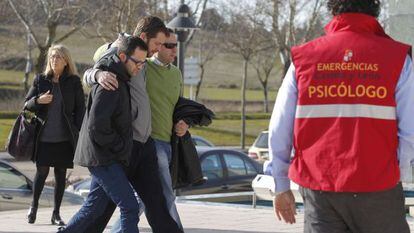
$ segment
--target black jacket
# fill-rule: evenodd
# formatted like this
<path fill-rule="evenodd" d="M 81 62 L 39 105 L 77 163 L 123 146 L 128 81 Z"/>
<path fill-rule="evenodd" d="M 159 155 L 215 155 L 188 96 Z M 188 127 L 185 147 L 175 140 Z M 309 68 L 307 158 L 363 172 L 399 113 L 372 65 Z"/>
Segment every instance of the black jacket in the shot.
<path fill-rule="evenodd" d="M 214 117 L 214 113 L 209 109 L 205 107 L 205 105 L 199 103 L 192 100 L 180 97 L 177 102 L 174 110 L 173 119 L 174 123 L 176 123 L 180 120 L 184 120 L 188 125 L 192 126 L 197 125 L 202 126 L 206 126 L 210 125 Z"/>
<path fill-rule="evenodd" d="M 170 167 L 170 171 L 172 179 L 173 188 L 181 188 L 190 185 L 196 185 L 204 183 L 204 180 L 198 155 L 196 149 L 189 132 L 187 132 L 183 137 L 179 137 L 173 132 L 171 140 L 172 154 L 172 158 Z M 214 115 L 214 113 L 203 105 L 188 99 L 180 97 L 175 107 L 173 118 L 174 123 L 176 123 L 180 120 L 184 120 L 188 125 L 192 126 L 197 125 L 202 126 L 206 126 L 210 124 Z"/>
<path fill-rule="evenodd" d="M 94 67 L 98 69 L 111 72 L 117 75 L 119 86 L 115 91 L 108 91 L 104 89 L 98 84 L 93 85 L 88 98 L 87 109 L 80 134 L 80 138 L 75 155 L 75 163 L 79 165 L 88 167 L 93 166 L 104 166 L 116 163 L 128 164 L 128 158 L 130 155 L 132 147 L 132 140 L 131 117 L 129 87 L 127 82 L 131 79 L 127 71 L 124 63 L 122 63 L 117 55 L 112 55 L 101 59 Z"/>
<path fill-rule="evenodd" d="M 65 71 L 59 81 L 59 85 L 63 100 L 64 118 L 67 126 L 71 134 L 71 142 L 75 150 L 80 129 L 82 124 L 82 120 L 85 112 L 85 99 L 82 85 L 79 77 L 75 75 L 67 75 Z M 52 82 L 52 77 L 39 74 L 34 79 L 32 86 L 28 92 L 25 99 L 25 109 L 35 113 L 37 117 L 35 136 L 35 144 L 34 153 L 31 160 L 35 161 L 37 152 L 38 140 L 44 126 L 47 122 L 48 106 L 47 104 L 41 104 L 35 103 L 39 96 L 48 91 L 52 92 L 53 85 Z"/>

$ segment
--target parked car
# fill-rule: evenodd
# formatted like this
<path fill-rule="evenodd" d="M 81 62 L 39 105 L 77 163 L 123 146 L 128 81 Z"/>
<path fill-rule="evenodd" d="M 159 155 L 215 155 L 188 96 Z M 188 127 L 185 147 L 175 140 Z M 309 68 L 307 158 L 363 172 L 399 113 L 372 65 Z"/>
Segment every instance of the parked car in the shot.
<path fill-rule="evenodd" d="M 193 143 L 197 146 L 201 146 L 214 147 L 214 144 L 204 138 L 200 136 L 192 135 L 191 138 L 192 136 Z"/>
<path fill-rule="evenodd" d="M 22 173 L 19 170 L 9 163 L 3 160 L 0 160 L 0 211 L 11 210 L 24 209 L 28 209 L 32 201 L 33 192 L 32 189 L 33 185 L 33 181 Z M 52 207 L 54 198 L 54 188 L 45 186 L 39 201 L 39 208 L 46 207 Z M 65 192 L 63 198 L 62 205 L 79 205 L 83 203 L 83 198 L 78 195 L 69 192 Z"/>
<path fill-rule="evenodd" d="M 220 193 L 239 192 L 252 191 L 251 183 L 255 176 L 262 173 L 262 165 L 251 159 L 244 153 L 238 151 L 213 147 L 197 147 L 197 151 L 200 159 L 202 171 L 205 178 L 207 178 L 206 182 L 202 185 L 186 187 L 179 190 L 180 195 L 188 195 L 205 194 Z M 76 193 L 85 197 L 88 196 L 91 178 L 89 178 L 69 186 L 67 190 Z"/>
<path fill-rule="evenodd" d="M 255 194 L 256 195 L 258 199 L 263 200 L 272 201 L 275 196 L 275 182 L 273 177 L 269 175 L 259 174 L 254 179 L 251 184 Z M 295 198 L 295 202 L 298 203 L 303 203 L 303 200 L 299 192 L 299 187 L 296 183 L 292 182 L 291 183 L 291 189 L 293 194 Z"/>
<path fill-rule="evenodd" d="M 204 184 L 197 186 L 192 186 L 180 189 L 180 195 L 192 195 L 203 194 L 222 193 L 239 192 L 252 191 L 251 183 L 255 176 L 262 173 L 262 165 L 251 159 L 244 153 L 235 150 L 218 148 L 198 147 L 197 150 L 200 160 L 202 170 L 204 177 L 208 179 Z"/>
<path fill-rule="evenodd" d="M 251 147 L 249 148 L 248 152 L 248 156 L 253 159 L 258 161 L 263 162 L 269 159 L 268 137 L 268 131 L 262 131 L 258 136 Z"/>

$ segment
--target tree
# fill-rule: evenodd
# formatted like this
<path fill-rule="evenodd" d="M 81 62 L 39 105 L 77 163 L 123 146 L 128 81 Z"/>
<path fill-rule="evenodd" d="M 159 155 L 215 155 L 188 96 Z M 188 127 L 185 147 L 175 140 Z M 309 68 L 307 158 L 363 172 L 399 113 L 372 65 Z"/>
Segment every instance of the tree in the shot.
<path fill-rule="evenodd" d="M 255 70 L 259 81 L 262 86 L 263 90 L 264 98 L 264 112 L 267 113 L 269 112 L 268 95 L 268 83 L 270 75 L 272 71 L 277 65 L 276 63 L 277 59 L 277 55 L 274 48 L 271 48 L 266 50 L 258 52 L 253 58 L 251 62 L 251 63 Z"/>
<path fill-rule="evenodd" d="M 245 149 L 246 113 L 245 109 L 246 95 L 246 88 L 248 65 L 252 57 L 257 53 L 268 48 L 269 38 L 263 37 L 265 33 L 263 18 L 261 18 L 261 13 L 263 9 L 258 3 L 255 6 L 251 8 L 247 6 L 241 9 L 239 7 L 240 12 L 232 12 L 229 27 L 227 30 L 227 36 L 226 40 L 228 50 L 241 56 L 243 60 L 243 72 L 241 90 L 241 148 Z M 231 9 L 236 9 L 235 7 Z"/>
<path fill-rule="evenodd" d="M 151 15 L 155 15 L 164 19 L 165 20 L 169 20 L 170 18 L 169 10 L 168 9 L 169 1 L 167 0 L 144 0 L 147 13 L 147 14 Z"/>
<path fill-rule="evenodd" d="M 153 6 L 150 0 L 148 4 L 143 0 L 100 0 L 100 6 L 101 6 L 98 10 L 99 13 L 94 21 L 91 22 L 96 30 L 91 32 L 91 31 L 82 30 L 83 35 L 88 38 L 93 38 L 97 37 L 103 40 L 103 42 L 110 42 L 114 40 L 119 32 L 133 33 L 137 22 L 139 18 L 147 14 L 147 10 Z"/>
<path fill-rule="evenodd" d="M 110 42 L 114 40 L 119 32 L 124 32 L 132 34 L 139 19 L 144 16 L 149 15 L 155 15 L 167 21 L 171 18 L 168 9 L 169 1 L 167 0 L 101 0 L 99 4 L 100 5 L 99 14 L 93 22 L 92 22 L 96 31 L 82 31 L 85 37 L 90 38 L 99 38 L 103 40 L 103 42 Z"/>
<path fill-rule="evenodd" d="M 216 32 L 218 28 L 223 28 L 223 27 L 226 23 L 224 17 L 218 12 L 216 8 L 208 8 L 203 11 L 200 17 L 200 21 L 199 26 L 201 30 Z"/>
<path fill-rule="evenodd" d="M 210 0 L 198 0 L 195 5 L 195 10 L 191 12 L 190 13 L 190 18 L 195 19 L 196 15 L 198 14 L 203 15 L 209 1 Z M 184 44 L 184 50 L 187 50 L 187 48 L 190 44 L 193 38 L 197 31 L 198 30 L 192 30 L 188 35 L 186 42 Z M 196 20 L 195 24 L 199 29 L 201 25 L 201 17 L 200 17 Z M 186 1 L 182 0 L 180 1 L 183 3 Z"/>
<path fill-rule="evenodd" d="M 46 0 L 29 1 L 17 0 L 7 0 L 13 11 L 19 20 L 24 26 L 33 41 L 39 52 L 35 66 L 35 72 L 39 73 L 43 70 L 46 59 L 48 49 L 54 44 L 60 43 L 78 31 L 88 22 L 93 18 L 96 12 L 87 12 L 87 8 L 82 5 L 82 1 Z M 58 27 L 62 25 L 68 25 L 70 29 L 58 37 L 57 32 Z M 47 32 L 45 37 L 42 35 L 45 28 Z M 40 10 L 41 14 L 33 14 L 33 12 L 39 12 Z M 44 40 L 42 43 L 42 37 Z"/>
<path fill-rule="evenodd" d="M 315 27 L 319 21 L 318 20 L 322 12 L 322 8 L 324 1 L 320 0 L 271 0 L 272 7 L 270 9 L 267 13 L 271 18 L 271 26 L 273 34 L 274 42 L 277 48 L 277 51 L 280 57 L 283 67 L 282 78 L 286 74 L 291 62 L 291 57 L 290 50 L 292 46 L 302 43 L 319 35 L 315 33 Z M 307 22 L 304 30 L 303 37 L 299 38 L 297 31 L 299 24 L 297 20 L 299 13 L 306 17 L 303 21 Z M 269 2 L 266 0 L 260 0 L 262 5 Z"/>
<path fill-rule="evenodd" d="M 200 68 L 200 79 L 196 86 L 195 100 L 196 99 L 197 100 L 199 95 L 205 72 L 207 63 L 208 63 L 220 53 L 220 48 L 223 46 L 220 46 L 218 38 L 221 31 L 218 28 L 216 32 L 204 31 L 200 31 L 197 37 L 198 37 L 198 61 L 199 59 L 198 65 Z"/>
<path fill-rule="evenodd" d="M 198 64 L 200 68 L 200 79 L 196 86 L 195 98 L 197 101 L 200 91 L 201 87 L 204 77 L 206 66 L 211 60 L 219 54 L 222 47 L 220 41 L 222 41 L 223 26 L 225 25 L 225 21 L 223 17 L 219 14 L 215 8 L 209 8 L 204 11 L 200 18 L 200 31 L 197 36 L 197 45 L 199 62 Z"/>

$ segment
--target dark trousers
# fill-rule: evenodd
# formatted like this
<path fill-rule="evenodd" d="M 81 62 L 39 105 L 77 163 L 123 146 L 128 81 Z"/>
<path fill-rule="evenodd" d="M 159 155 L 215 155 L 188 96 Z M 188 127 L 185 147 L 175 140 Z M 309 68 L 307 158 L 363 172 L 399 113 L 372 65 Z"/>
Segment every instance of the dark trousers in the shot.
<path fill-rule="evenodd" d="M 406 220 L 404 204 L 404 197 L 401 182 L 396 187 L 385 191 L 365 193 L 340 193 L 316 191 L 301 187 L 300 192 L 304 200 L 305 214 L 305 223 L 304 232 L 307 233 L 410 233 L 409 227 Z"/>
<path fill-rule="evenodd" d="M 149 138 L 146 143 L 141 143 L 137 141 L 134 141 L 133 148 L 130 159 L 130 164 L 127 170 L 128 179 L 133 187 L 140 197 L 145 206 L 145 213 L 148 221 L 154 233 L 182 233 L 177 224 L 171 217 L 167 208 L 165 197 L 164 197 L 158 171 L 158 164 L 156 155 L 156 151 L 153 140 Z M 99 217 L 84 233 L 94 233 L 103 232 L 116 207 L 115 203 L 109 203 L 106 207 L 104 214 Z"/>
<path fill-rule="evenodd" d="M 101 215 L 104 211 L 107 204 L 110 200 L 121 208 L 121 223 L 123 231 L 133 233 L 138 231 L 137 227 L 139 207 L 132 188 L 131 187 L 124 172 L 121 164 L 116 163 L 111 165 L 105 166 L 90 167 L 88 168 L 92 176 L 90 191 L 86 200 L 81 208 L 71 219 L 64 230 L 58 232 L 73 233 L 84 232 L 89 225 L 89 223 L 95 220 L 97 216 Z"/>

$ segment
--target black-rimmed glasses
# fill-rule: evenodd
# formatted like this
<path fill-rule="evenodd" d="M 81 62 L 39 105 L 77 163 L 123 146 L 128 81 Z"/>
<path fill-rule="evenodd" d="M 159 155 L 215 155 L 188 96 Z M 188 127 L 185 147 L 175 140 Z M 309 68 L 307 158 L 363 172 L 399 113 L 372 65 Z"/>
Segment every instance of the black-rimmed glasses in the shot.
<path fill-rule="evenodd" d="M 140 66 L 145 64 L 146 62 L 146 60 L 141 61 L 137 60 L 134 58 L 130 56 L 127 56 L 128 59 L 134 62 L 136 66 Z"/>

